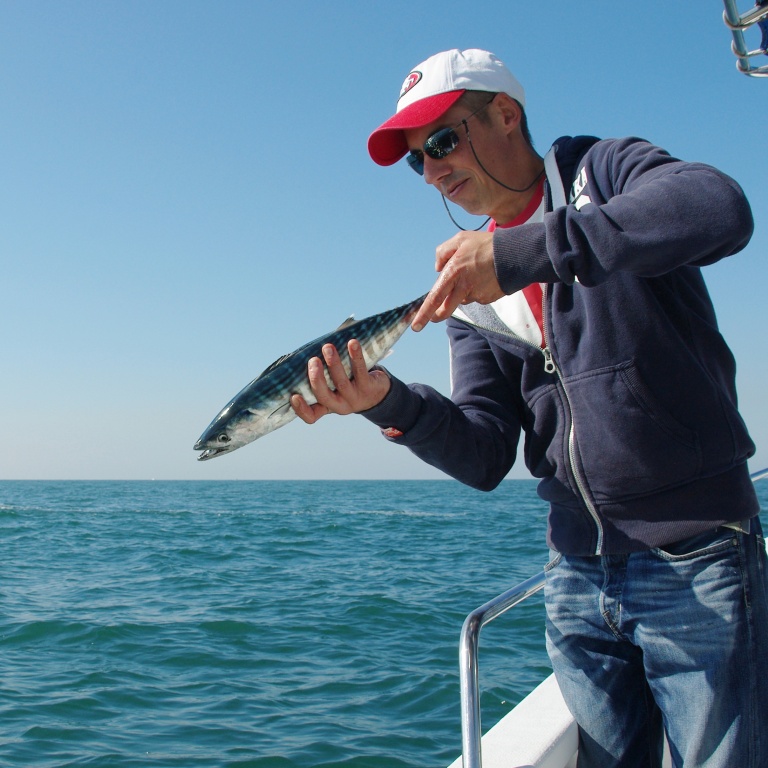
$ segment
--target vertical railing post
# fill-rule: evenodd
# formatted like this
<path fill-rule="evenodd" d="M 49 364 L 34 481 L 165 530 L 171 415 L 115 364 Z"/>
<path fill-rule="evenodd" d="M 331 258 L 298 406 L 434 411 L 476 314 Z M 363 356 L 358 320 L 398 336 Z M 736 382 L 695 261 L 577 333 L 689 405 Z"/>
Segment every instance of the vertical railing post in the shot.
<path fill-rule="evenodd" d="M 544 585 L 545 574 L 541 572 L 500 595 L 469 614 L 465 620 L 462 628 L 459 653 L 461 706 L 463 768 L 482 768 L 481 741 L 482 734 L 481 723 L 478 658 L 480 629 L 488 623 L 541 589 Z"/>
<path fill-rule="evenodd" d="M 737 58 L 737 68 L 744 74 L 760 77 L 768 76 L 768 65 L 756 67 L 749 62 L 752 57 L 765 55 L 762 50 L 750 51 L 747 47 L 743 32 L 768 15 L 768 7 L 754 6 L 749 10 L 742 14 L 738 10 L 736 0 L 724 0 L 724 7 L 723 20 L 732 32 L 732 50 Z"/>

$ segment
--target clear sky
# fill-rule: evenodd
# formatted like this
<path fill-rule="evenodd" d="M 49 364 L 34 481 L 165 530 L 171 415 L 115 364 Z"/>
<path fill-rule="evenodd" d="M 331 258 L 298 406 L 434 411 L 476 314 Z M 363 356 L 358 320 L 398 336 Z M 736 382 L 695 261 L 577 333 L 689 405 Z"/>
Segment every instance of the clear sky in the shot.
<path fill-rule="evenodd" d="M 768 465 L 766 246 L 768 82 L 738 74 L 720 2 L 518 2 L 499 0 L 420 2 L 266 2 L 1 0 L 0 7 L 0 280 L 2 357 L 0 479 L 151 479 L 428 478 L 441 476 L 403 449 L 389 444 L 362 417 L 328 417 L 312 428 L 298 421 L 230 455 L 201 463 L 191 446 L 228 399 L 278 356 L 337 326 L 350 312 L 361 318 L 411 300 L 432 286 L 434 247 L 455 232 L 436 194 L 403 164 L 381 169 L 367 157 L 366 136 L 393 112 L 400 85 L 412 67 L 440 49 L 479 47 L 493 50 L 526 86 L 530 127 L 541 154 L 560 134 L 639 135 L 683 158 L 711 163 L 737 178 L 751 199 L 756 219 L 756 233 L 746 251 L 705 270 L 723 331 L 736 354 L 742 411 L 759 449 L 752 470 Z M 448 390 L 447 344 L 442 326 L 432 326 L 420 334 L 407 333 L 386 363 L 395 375 Z M 510 476 L 527 477 L 522 464 Z"/>

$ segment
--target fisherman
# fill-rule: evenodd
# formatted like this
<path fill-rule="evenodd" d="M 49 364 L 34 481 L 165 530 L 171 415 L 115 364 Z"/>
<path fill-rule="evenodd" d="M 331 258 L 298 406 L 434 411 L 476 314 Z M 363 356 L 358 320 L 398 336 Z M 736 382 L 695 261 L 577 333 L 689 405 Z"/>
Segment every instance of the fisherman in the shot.
<path fill-rule="evenodd" d="M 757 23 L 761 33 L 761 41 L 759 49 L 768 55 L 768 17 L 764 17 L 757 22 Z M 768 6 L 768 0 L 757 0 L 756 7 L 762 9 Z"/>
<path fill-rule="evenodd" d="M 309 362 L 308 374 L 317 404 L 294 397 L 291 405 L 308 424 L 330 413 L 362 413 L 392 440 L 462 482 L 479 489 L 492 490 L 513 467 L 521 429 L 525 434 L 525 461 L 549 507 L 547 540 L 552 552 L 545 587 L 547 646 L 561 691 L 579 726 L 579 768 L 660 766 L 665 730 L 675 765 L 690 768 L 767 768 L 768 760 L 768 613 L 767 562 L 758 515 L 759 507 L 746 463 L 755 449 L 737 409 L 733 357 L 719 331 L 700 268 L 744 249 L 753 231 L 752 213 L 741 189 L 732 179 L 705 164 L 684 162 L 642 139 L 562 138 L 541 158 L 528 135 L 523 87 L 497 57 L 483 50 L 451 50 L 432 56 L 407 74 L 395 113 L 372 133 L 367 144 L 373 161 L 387 167 L 405 156 L 410 167 L 443 196 L 469 213 L 490 216 L 488 231 L 462 231 L 436 248 L 437 281 L 412 322 L 415 331 L 430 321 L 445 321 L 450 344 L 452 387 L 450 399 L 423 384 L 406 385 L 380 367 L 368 373 L 358 346 L 351 342 L 352 376 L 347 377 L 332 346 L 322 350 L 336 390 L 329 389 L 318 357 Z"/>

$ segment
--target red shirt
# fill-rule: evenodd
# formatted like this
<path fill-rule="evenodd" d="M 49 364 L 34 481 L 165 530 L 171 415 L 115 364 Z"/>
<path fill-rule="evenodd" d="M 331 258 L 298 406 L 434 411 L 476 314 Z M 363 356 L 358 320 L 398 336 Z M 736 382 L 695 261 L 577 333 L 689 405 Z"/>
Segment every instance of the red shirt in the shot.
<path fill-rule="evenodd" d="M 525 209 L 509 223 L 501 225 L 492 220 L 487 231 L 492 232 L 497 228 L 508 228 L 521 225 L 529 221 L 540 205 L 543 199 L 544 189 L 544 179 L 542 179 Z M 542 348 L 544 345 L 543 310 L 543 291 L 541 283 L 533 283 L 522 290 L 541 332 L 542 340 Z"/>

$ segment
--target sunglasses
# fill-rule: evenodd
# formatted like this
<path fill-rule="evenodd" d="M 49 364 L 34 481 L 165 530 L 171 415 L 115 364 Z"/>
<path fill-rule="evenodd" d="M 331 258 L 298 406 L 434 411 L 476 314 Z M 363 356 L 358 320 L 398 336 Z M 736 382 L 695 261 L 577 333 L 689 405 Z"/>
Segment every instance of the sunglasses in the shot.
<path fill-rule="evenodd" d="M 448 127 L 440 129 L 428 137 L 423 146 L 423 150 L 412 150 L 406 158 L 408 164 L 417 174 L 424 176 L 424 154 L 433 159 L 443 159 L 453 152 L 459 144 L 460 139 L 455 129 L 463 124 L 468 135 L 467 121 L 487 107 L 495 97 L 495 93 L 492 98 L 453 127 Z"/>

